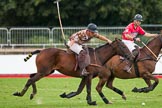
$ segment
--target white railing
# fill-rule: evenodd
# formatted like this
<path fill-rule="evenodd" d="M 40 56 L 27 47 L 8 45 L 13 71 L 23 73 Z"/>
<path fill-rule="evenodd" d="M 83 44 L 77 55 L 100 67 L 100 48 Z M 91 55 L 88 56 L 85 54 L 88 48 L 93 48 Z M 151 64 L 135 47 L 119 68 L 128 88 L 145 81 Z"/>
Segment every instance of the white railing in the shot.
<path fill-rule="evenodd" d="M 49 46 L 56 47 L 61 47 L 64 45 L 62 39 L 60 27 L 55 27 L 51 28 L 51 29 L 47 27 L 43 28 L 35 28 L 29 27 L 31 28 L 24 27 L 26 28 L 9 28 L 11 29 L 4 28 L 0 28 L 0 48 L 2 48 L 5 46 L 9 47 L 13 47 L 13 48 L 18 46 L 19 47 L 23 46 L 32 47 L 45 47 Z M 111 39 L 115 38 L 113 37 L 119 37 L 120 39 L 121 34 L 124 29 L 124 27 L 98 27 L 99 33 L 106 36 Z M 63 28 L 65 35 L 66 40 L 68 40 L 69 36 L 78 31 L 84 29 L 86 29 L 86 27 L 63 27 Z M 144 28 L 145 29 L 150 32 L 159 32 L 161 29 L 162 31 L 162 25 L 142 25 Z M 88 45 L 95 46 L 102 44 L 102 41 L 101 41 L 97 39 L 92 39 L 90 43 L 88 43 Z M 157 29 L 154 29 L 155 28 Z"/>
<path fill-rule="evenodd" d="M 2 46 L 7 46 L 8 44 L 9 39 L 8 36 L 8 29 L 6 28 L 0 28 L 0 48 L 4 47 Z"/>

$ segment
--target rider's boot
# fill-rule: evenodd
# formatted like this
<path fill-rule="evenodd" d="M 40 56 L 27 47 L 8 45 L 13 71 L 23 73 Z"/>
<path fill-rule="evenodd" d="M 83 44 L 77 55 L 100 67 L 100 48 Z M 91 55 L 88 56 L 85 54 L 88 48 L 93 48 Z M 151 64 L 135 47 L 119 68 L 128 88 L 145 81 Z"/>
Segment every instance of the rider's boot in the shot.
<path fill-rule="evenodd" d="M 78 56 L 78 61 L 79 65 L 78 63 L 79 67 L 79 71 L 81 74 L 81 76 L 87 76 L 89 74 L 86 69 L 86 68 L 89 64 L 87 60 L 88 60 L 87 57 L 88 56 L 85 50 L 84 50 L 80 52 Z"/>
<path fill-rule="evenodd" d="M 131 73 L 132 63 L 128 61 L 127 62 L 127 66 L 126 64 L 123 70 L 129 73 Z M 135 62 L 137 57 L 138 57 L 139 52 L 139 48 L 136 46 L 134 47 L 137 48 L 133 50 L 132 53 L 133 54 L 135 58 L 134 57 L 134 62 Z"/>

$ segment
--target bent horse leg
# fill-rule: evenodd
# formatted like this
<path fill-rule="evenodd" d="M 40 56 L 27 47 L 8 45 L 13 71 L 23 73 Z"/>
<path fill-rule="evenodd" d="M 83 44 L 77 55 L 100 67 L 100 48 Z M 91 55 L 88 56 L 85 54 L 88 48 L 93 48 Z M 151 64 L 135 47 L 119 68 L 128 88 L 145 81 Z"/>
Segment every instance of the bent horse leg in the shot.
<path fill-rule="evenodd" d="M 34 82 L 32 85 L 33 90 L 31 94 L 30 95 L 30 100 L 32 100 L 36 94 L 37 92 L 36 84 Z"/>
<path fill-rule="evenodd" d="M 32 86 L 33 90 L 30 96 L 30 100 L 33 99 L 37 92 L 37 89 L 35 81 L 33 84 L 32 82 Z M 31 78 L 35 76 L 37 74 L 31 74 L 30 77 Z M 51 73 L 47 74 L 46 76 L 47 76 L 55 71 L 53 70 L 52 69 Z"/>
<path fill-rule="evenodd" d="M 37 90 L 35 82 L 31 84 L 33 85 L 32 86 L 33 90 L 30 96 L 30 100 L 33 99 L 37 92 Z M 30 77 L 31 78 L 35 76 L 37 74 L 35 73 L 33 74 L 31 74 Z"/>
<path fill-rule="evenodd" d="M 126 96 L 125 96 L 124 92 L 119 89 L 115 87 L 113 87 L 113 83 L 114 77 L 111 77 L 113 78 L 109 78 L 107 81 L 106 86 L 107 87 L 117 93 L 122 96 L 122 99 L 126 100 Z"/>
<path fill-rule="evenodd" d="M 35 82 L 42 78 L 44 76 L 40 73 L 36 73 L 32 78 L 32 74 L 31 77 L 27 82 L 25 85 L 25 86 L 22 90 L 21 92 L 16 92 L 12 95 L 17 96 L 23 96 L 26 92 L 30 86 L 30 85 L 34 85 L 32 86 L 36 88 L 36 85 L 35 87 Z M 36 89 L 32 91 L 36 93 L 36 90 Z M 32 99 L 31 96 L 30 99 Z"/>
<path fill-rule="evenodd" d="M 82 92 L 84 87 L 85 87 L 86 79 L 87 78 L 83 77 L 80 83 L 79 87 L 76 92 L 71 92 L 67 94 L 64 92 L 64 93 L 60 95 L 60 97 L 65 98 L 71 98 L 81 93 Z"/>
<path fill-rule="evenodd" d="M 32 82 L 32 86 L 33 90 L 30 96 L 30 100 L 33 99 L 37 92 L 37 89 L 35 81 L 33 84 Z M 33 74 L 31 74 L 30 77 L 31 78 L 35 76 L 37 74 L 35 73 Z M 47 76 L 55 71 L 53 70 L 52 69 L 51 73 L 47 74 L 46 76 Z"/>
<path fill-rule="evenodd" d="M 107 80 L 108 79 L 102 78 L 101 77 L 96 87 L 96 89 L 98 93 L 104 102 L 106 104 L 110 104 L 112 102 L 109 102 L 107 98 L 106 98 L 102 92 L 102 89 L 105 84 Z"/>
<path fill-rule="evenodd" d="M 141 93 L 142 92 L 146 93 L 154 90 L 156 86 L 157 86 L 159 82 L 158 78 L 157 78 L 151 74 L 147 74 L 146 78 L 143 78 L 146 83 L 148 86 L 149 87 L 138 88 L 134 87 L 136 88 L 132 89 L 132 92 L 137 92 Z M 151 84 L 151 81 L 149 80 L 154 80 L 154 82 L 155 83 Z"/>

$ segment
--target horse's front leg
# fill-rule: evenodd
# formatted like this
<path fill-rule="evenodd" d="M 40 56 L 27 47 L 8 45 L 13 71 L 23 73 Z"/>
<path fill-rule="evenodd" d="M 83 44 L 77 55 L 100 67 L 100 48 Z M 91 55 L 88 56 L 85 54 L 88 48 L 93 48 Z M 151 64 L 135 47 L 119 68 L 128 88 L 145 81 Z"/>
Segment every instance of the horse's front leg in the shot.
<path fill-rule="evenodd" d="M 148 86 L 149 87 L 137 88 L 136 87 L 131 91 L 133 92 L 137 92 L 141 93 L 142 92 L 146 93 L 154 90 L 156 86 L 157 86 L 159 82 L 158 78 L 157 78 L 151 74 L 149 74 L 149 76 L 148 74 L 146 78 L 143 78 L 144 80 Z M 151 81 L 149 80 L 154 80 L 154 82 L 155 83 L 151 84 Z"/>
<path fill-rule="evenodd" d="M 87 95 L 86 99 L 88 104 L 91 105 L 97 105 L 96 102 L 97 101 L 92 101 L 91 96 L 91 85 L 93 76 L 92 75 L 88 75 L 87 77 L 87 81 L 86 86 Z"/>
<path fill-rule="evenodd" d="M 65 98 L 71 98 L 81 93 L 83 90 L 85 86 L 86 81 L 86 77 L 83 77 L 78 88 L 76 92 L 71 92 L 67 94 L 64 92 L 64 93 L 60 95 L 60 97 Z"/>
<path fill-rule="evenodd" d="M 105 96 L 102 91 L 102 89 L 105 84 L 107 80 L 106 78 L 100 77 L 98 78 L 100 78 L 98 83 L 96 87 L 96 89 L 101 98 L 104 102 L 106 104 L 110 104 L 112 102 L 109 102 L 109 101 Z"/>
<path fill-rule="evenodd" d="M 114 77 L 112 77 L 108 79 L 106 84 L 106 88 L 107 87 L 112 90 L 118 94 L 122 96 L 122 99 L 126 100 L 126 96 L 123 91 L 113 86 Z"/>

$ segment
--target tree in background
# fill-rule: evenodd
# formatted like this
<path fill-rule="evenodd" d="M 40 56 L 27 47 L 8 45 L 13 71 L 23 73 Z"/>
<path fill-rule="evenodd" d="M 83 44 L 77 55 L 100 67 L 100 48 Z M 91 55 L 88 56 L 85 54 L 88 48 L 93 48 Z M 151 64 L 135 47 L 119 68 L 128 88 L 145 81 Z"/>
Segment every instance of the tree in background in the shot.
<path fill-rule="evenodd" d="M 86 26 L 89 22 L 93 22 L 101 26 L 117 26 L 126 25 L 131 21 L 135 14 L 139 13 L 143 15 L 145 24 L 162 24 L 162 1 L 160 0 L 107 0 L 62 0 L 60 3 L 60 10 L 63 26 Z M 1 0 L 0 5 L 0 26 L 10 26 L 8 27 L 15 26 L 59 26 L 57 11 L 56 4 L 53 4 L 53 0 Z"/>

